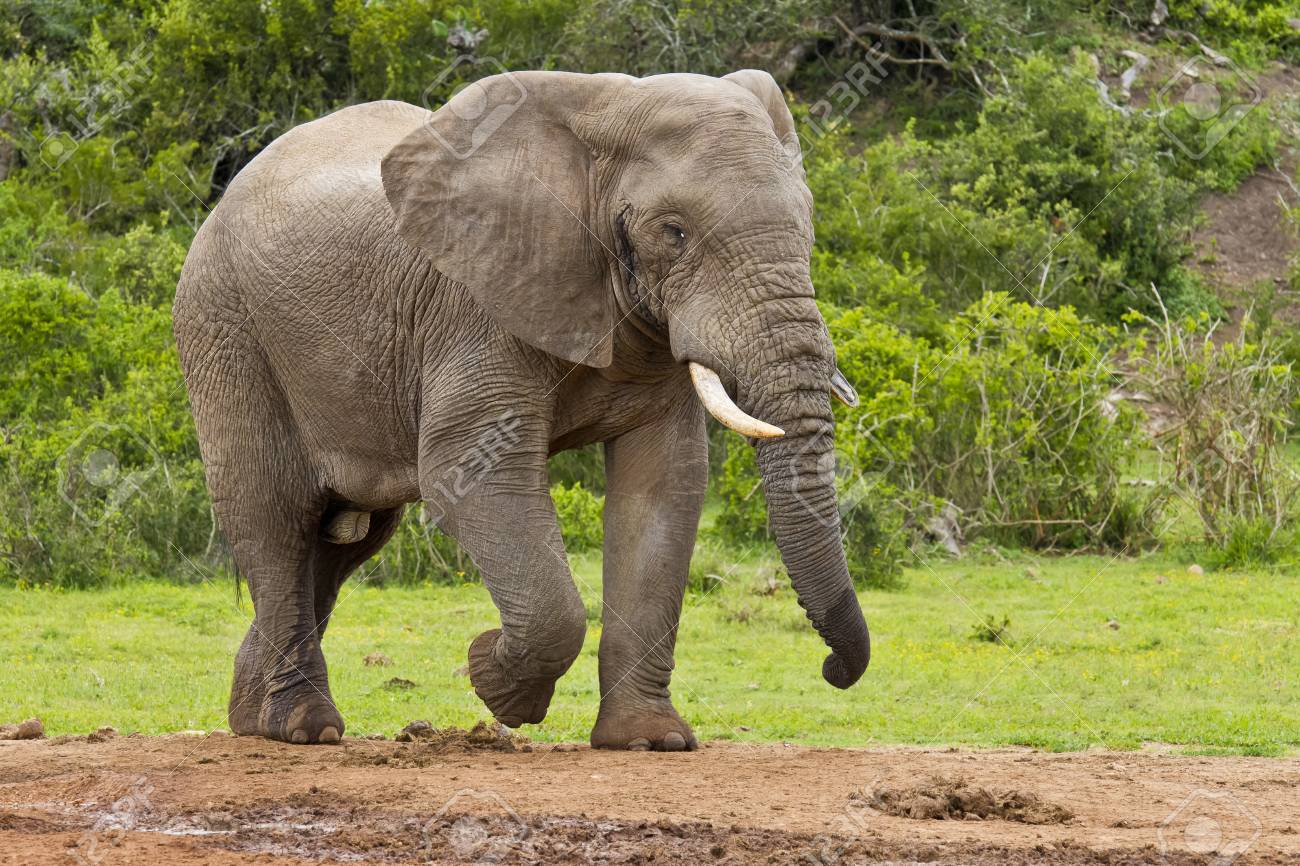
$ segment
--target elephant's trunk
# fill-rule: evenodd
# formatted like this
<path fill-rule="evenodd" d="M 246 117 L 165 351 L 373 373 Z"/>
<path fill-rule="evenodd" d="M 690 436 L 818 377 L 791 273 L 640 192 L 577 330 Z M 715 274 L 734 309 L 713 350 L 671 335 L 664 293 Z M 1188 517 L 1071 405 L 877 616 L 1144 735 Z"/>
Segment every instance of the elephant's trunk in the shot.
<path fill-rule="evenodd" d="M 834 350 L 808 284 L 805 266 L 790 269 L 789 280 L 796 288 L 777 299 L 753 305 L 727 328 L 716 327 L 717 313 L 706 306 L 684 309 L 669 332 L 677 359 L 715 367 L 735 396 L 734 405 L 720 384 L 711 396 L 696 377 L 697 392 L 710 412 L 727 426 L 744 432 L 754 442 L 768 507 L 769 523 L 802 608 L 832 652 L 823 663 L 823 677 L 836 688 L 849 688 L 866 670 L 870 654 L 869 632 L 849 574 L 842 542 L 840 517 L 836 502 L 831 391 L 850 404 L 857 399 L 847 381 L 836 381 Z M 764 297 L 771 283 L 758 283 L 745 295 Z M 782 270 L 775 266 L 766 273 L 770 279 Z"/>
<path fill-rule="evenodd" d="M 850 577 L 843 547 L 834 484 L 833 434 L 827 393 L 823 391 L 816 395 L 805 391 L 794 400 L 797 416 L 767 412 L 764 417 L 777 417 L 789 432 L 786 437 L 757 442 L 757 457 L 768 507 L 770 525 L 800 603 L 815 628 L 832 651 L 823 664 L 824 679 L 841 690 L 855 684 L 869 664 L 870 644 L 868 629 Z"/>

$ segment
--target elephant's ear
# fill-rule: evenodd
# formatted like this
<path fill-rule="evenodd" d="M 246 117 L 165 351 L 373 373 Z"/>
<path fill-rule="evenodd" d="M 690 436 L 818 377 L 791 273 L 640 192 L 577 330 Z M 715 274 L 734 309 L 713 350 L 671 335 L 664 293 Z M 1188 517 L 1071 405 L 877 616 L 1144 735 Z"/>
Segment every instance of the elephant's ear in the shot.
<path fill-rule="evenodd" d="M 724 79 L 740 86 L 755 96 L 767 112 L 774 130 L 791 165 L 802 175 L 803 171 L 800 144 L 795 123 L 780 87 L 772 76 L 764 70 L 744 69 L 725 75 Z"/>
<path fill-rule="evenodd" d="M 611 242 L 593 236 L 592 152 L 572 130 L 606 89 L 618 85 L 616 77 L 533 72 L 489 76 L 463 89 L 388 152 L 381 163 L 382 183 L 402 238 L 425 253 L 440 272 L 464 285 L 498 324 L 527 343 L 571 362 L 600 367 L 611 363 L 614 302 L 610 288 Z"/>

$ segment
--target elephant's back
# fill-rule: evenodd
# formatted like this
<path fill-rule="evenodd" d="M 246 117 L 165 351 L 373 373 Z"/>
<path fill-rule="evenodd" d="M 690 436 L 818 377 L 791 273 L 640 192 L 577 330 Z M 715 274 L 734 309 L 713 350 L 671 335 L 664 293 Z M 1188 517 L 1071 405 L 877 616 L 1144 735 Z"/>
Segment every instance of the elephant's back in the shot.
<path fill-rule="evenodd" d="M 368 205 L 384 204 L 380 166 L 385 153 L 432 115 L 429 111 L 403 102 L 379 101 L 352 106 L 291 129 L 268 146 L 237 175 L 219 205 L 235 226 L 251 211 L 259 213 L 279 207 L 291 211 L 356 203 Z"/>
<path fill-rule="evenodd" d="M 173 310 L 178 347 L 185 365 L 229 343 L 263 355 L 286 391 L 309 391 L 306 381 L 333 382 L 334 397 L 373 388 L 374 370 L 396 352 L 414 351 L 397 334 L 404 291 L 434 285 L 437 279 L 428 263 L 412 260 L 412 253 L 396 234 L 394 217 L 382 189 L 379 164 L 392 145 L 421 124 L 429 112 L 401 102 L 376 102 L 349 107 L 286 132 L 242 169 L 200 229 L 187 256 Z M 383 372 L 396 369 L 395 360 Z"/>

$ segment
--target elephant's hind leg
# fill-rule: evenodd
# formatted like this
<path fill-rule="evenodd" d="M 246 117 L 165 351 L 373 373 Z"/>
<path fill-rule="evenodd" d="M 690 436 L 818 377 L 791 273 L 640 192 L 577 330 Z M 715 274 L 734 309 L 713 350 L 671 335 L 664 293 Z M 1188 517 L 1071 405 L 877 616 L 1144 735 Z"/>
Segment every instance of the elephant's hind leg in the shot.
<path fill-rule="evenodd" d="M 256 614 L 237 656 L 231 696 L 230 723 L 236 734 L 256 734 L 293 743 L 337 742 L 344 732 L 344 721 L 331 696 L 326 665 L 320 642 L 320 608 L 331 609 L 340 579 L 330 578 L 331 591 L 322 592 L 317 582 L 319 550 L 324 543 L 315 538 L 319 510 L 293 496 L 278 504 L 261 501 L 262 527 L 255 529 L 242 513 L 249 503 L 230 509 L 222 523 L 236 525 L 235 559 L 248 582 Z"/>
<path fill-rule="evenodd" d="M 231 730 L 299 743 L 339 741 L 345 724 L 330 695 L 325 661 L 320 647 L 312 565 L 327 493 L 320 489 L 284 397 L 256 342 L 242 330 L 223 340 L 214 340 L 209 352 L 188 351 L 189 359 L 202 358 L 202 365 L 188 365 L 188 385 L 218 524 L 231 544 L 236 565 L 248 584 L 256 614 L 236 658 L 229 711 Z"/>

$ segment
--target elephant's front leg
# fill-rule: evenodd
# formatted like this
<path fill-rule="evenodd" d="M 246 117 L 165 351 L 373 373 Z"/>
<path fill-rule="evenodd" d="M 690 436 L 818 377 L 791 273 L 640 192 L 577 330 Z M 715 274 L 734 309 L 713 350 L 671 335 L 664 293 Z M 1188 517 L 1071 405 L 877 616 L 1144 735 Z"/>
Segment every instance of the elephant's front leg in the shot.
<path fill-rule="evenodd" d="M 450 468 L 433 472 L 421 482 L 429 508 L 445 513 L 440 524 L 466 551 L 476 564 L 500 613 L 501 627 L 482 632 L 469 646 L 468 671 L 473 688 L 498 721 L 512 728 L 544 720 L 558 678 L 568 669 L 581 650 L 586 630 L 586 611 L 568 568 L 556 514 L 549 494 L 544 441 L 535 449 L 507 442 L 508 448 L 488 444 Z"/>
<path fill-rule="evenodd" d="M 674 664 L 674 650 L 680 612 L 707 481 L 707 444 L 702 409 L 688 391 L 673 409 L 652 424 L 624 435 L 606 445 L 606 474 L 603 629 L 599 650 L 600 712 L 591 736 L 593 747 L 666 750 L 694 749 L 697 743 L 690 727 L 671 705 L 668 686 Z"/>

